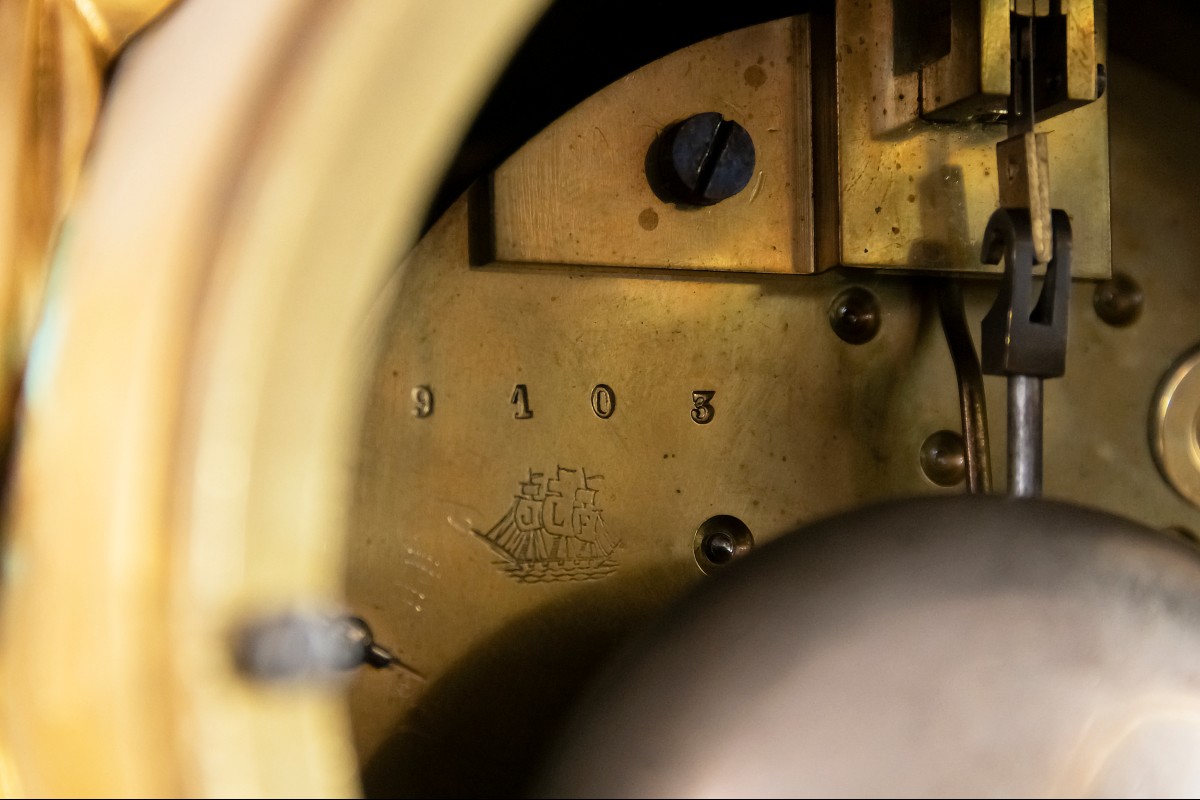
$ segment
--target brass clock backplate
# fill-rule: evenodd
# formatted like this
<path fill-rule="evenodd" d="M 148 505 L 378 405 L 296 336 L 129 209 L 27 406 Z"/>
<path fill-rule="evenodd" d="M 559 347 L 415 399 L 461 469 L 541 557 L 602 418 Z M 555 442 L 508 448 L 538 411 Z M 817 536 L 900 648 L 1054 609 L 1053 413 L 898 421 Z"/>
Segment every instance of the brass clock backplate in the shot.
<path fill-rule="evenodd" d="M 756 548 L 807 521 L 884 498 L 962 491 L 937 487 L 922 474 L 919 449 L 931 432 L 958 427 L 957 388 L 928 280 L 842 270 L 814 276 L 727 275 L 554 265 L 470 265 L 468 199 L 454 205 L 399 268 L 397 301 L 380 352 L 362 430 L 347 573 L 348 601 L 410 668 L 359 674 L 352 689 L 352 711 L 367 793 L 503 794 L 520 788 L 562 713 L 606 656 L 644 621 L 706 577 L 696 563 L 695 531 L 714 515 L 731 515 L 748 527 Z M 1200 338 L 1200 229 L 1188 223 L 1200 172 L 1185 132 L 1200 128 L 1200 104 L 1131 64 L 1115 61 L 1111 71 L 1114 269 L 1137 280 L 1145 292 L 1145 314 L 1130 328 L 1109 327 L 1093 311 L 1094 283 L 1073 285 L 1067 377 L 1046 385 L 1046 494 L 1117 512 L 1153 526 L 1200 530 L 1200 513 L 1165 484 L 1154 465 L 1146 428 L 1157 385 L 1169 365 Z M 861 345 L 846 344 L 829 328 L 828 309 L 839 292 L 854 285 L 874 293 L 883 312 L 878 336 Z M 1004 475 L 1004 384 L 988 379 L 994 471 Z M 994 283 L 981 279 L 965 287 L 973 330 L 994 296 Z"/>

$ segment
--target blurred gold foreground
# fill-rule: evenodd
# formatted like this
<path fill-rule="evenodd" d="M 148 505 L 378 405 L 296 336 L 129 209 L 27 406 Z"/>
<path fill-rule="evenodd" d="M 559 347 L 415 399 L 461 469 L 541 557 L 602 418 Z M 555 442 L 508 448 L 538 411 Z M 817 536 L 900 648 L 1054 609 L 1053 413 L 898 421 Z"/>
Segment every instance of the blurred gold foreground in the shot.
<path fill-rule="evenodd" d="M 352 3 L 293 0 L 186 0 L 164 17 L 158 30 L 125 50 L 112 93 L 105 97 L 105 74 L 128 40 L 165 11 L 170 0 L 0 0 L 0 427 L 9 441 L 17 386 L 23 391 L 7 498 L 0 661 L 4 792 L 28 795 L 332 795 L 358 792 L 344 703 L 332 686 L 262 688 L 237 677 L 228 658 L 227 632 L 242 619 L 284 608 L 331 606 L 340 599 L 343 470 L 376 307 L 397 254 L 411 246 L 434 186 L 495 74 L 544 4 L 543 0 Z"/>

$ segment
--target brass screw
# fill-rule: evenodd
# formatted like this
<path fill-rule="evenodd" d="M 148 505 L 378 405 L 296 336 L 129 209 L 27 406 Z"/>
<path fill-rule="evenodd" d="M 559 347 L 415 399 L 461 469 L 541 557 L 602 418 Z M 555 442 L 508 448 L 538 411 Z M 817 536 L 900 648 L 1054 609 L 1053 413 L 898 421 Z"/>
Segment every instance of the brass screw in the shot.
<path fill-rule="evenodd" d="M 1113 327 L 1125 327 L 1135 322 L 1140 316 L 1144 302 L 1144 296 L 1140 285 L 1130 276 L 1116 272 L 1111 279 L 1097 285 L 1093 300 L 1094 309 L 1101 320 Z"/>
<path fill-rule="evenodd" d="M 878 301 L 874 294 L 868 290 L 860 287 L 852 287 L 840 293 L 835 299 L 829 310 L 829 320 L 834 331 L 842 340 L 855 345 L 865 344 L 876 336 L 880 328 L 882 315 Z"/>

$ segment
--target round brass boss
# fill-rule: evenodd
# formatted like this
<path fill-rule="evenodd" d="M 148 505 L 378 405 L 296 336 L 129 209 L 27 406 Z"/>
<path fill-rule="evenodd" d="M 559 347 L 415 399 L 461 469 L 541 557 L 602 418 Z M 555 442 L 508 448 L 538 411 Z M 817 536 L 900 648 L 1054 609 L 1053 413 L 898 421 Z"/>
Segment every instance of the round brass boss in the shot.
<path fill-rule="evenodd" d="M 1194 505 L 1200 507 L 1200 368 L 1200 346 L 1186 354 L 1173 366 L 1160 386 L 1152 411 L 1151 428 L 1151 445 L 1157 465 L 1165 478 L 1178 493 Z"/>

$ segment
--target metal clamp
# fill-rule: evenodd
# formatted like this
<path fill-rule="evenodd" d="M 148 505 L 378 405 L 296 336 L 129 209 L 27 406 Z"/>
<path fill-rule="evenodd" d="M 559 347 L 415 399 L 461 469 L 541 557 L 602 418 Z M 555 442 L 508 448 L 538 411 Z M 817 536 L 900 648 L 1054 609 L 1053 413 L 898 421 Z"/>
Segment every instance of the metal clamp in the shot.
<path fill-rule="evenodd" d="M 1070 286 L 1071 226 L 1066 212 L 1057 209 L 1052 212 L 1053 256 L 1046 268 L 1046 276 L 1036 302 L 1033 272 L 1035 261 L 1029 208 L 1007 208 L 994 211 L 984 234 L 982 262 L 997 265 L 1003 257 L 1006 268 L 999 295 L 981 324 L 982 367 L 985 374 L 1008 376 L 1008 493 L 1020 497 L 1031 497 L 1042 493 L 1042 380 L 1065 374 L 1068 305 Z"/>
<path fill-rule="evenodd" d="M 1052 211 L 1053 257 L 1047 266 L 1043 287 L 1035 303 L 1033 270 L 1035 262 L 1029 210 L 1024 208 L 1002 208 L 992 214 L 983 237 L 982 260 L 985 264 L 998 264 L 1004 258 L 1005 270 L 999 295 L 982 322 L 982 366 L 986 375 L 1022 375 L 1043 378 L 1059 377 L 1064 374 L 1067 336 L 1067 323 L 1072 239 L 1070 222 L 1066 213 L 1058 209 Z"/>

